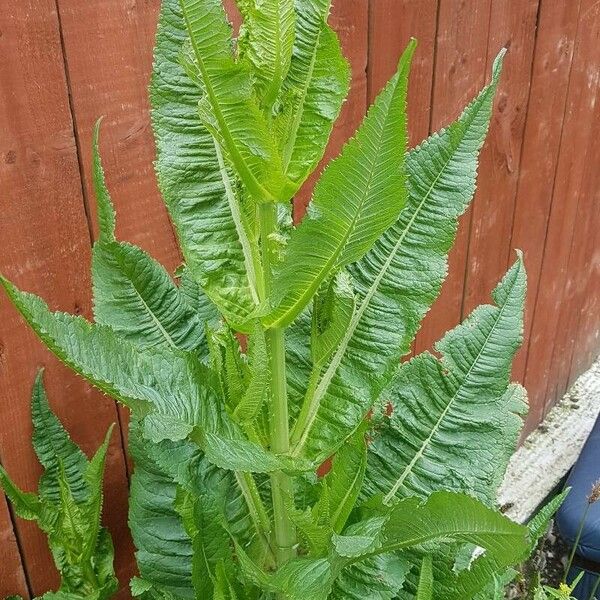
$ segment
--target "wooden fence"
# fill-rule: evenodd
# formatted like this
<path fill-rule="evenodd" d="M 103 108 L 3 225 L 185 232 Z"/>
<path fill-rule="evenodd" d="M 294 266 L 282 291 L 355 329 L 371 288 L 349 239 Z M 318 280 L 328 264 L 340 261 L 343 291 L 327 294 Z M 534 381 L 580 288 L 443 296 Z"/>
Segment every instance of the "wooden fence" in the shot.
<path fill-rule="evenodd" d="M 356 128 L 368 105 L 394 70 L 399 53 L 412 35 L 419 39 L 410 94 L 411 140 L 414 144 L 452 120 L 488 79 L 494 55 L 505 45 L 508 51 L 489 138 L 482 156 L 478 192 L 473 207 L 462 220 L 459 237 L 451 258 L 450 276 L 416 340 L 416 352 L 427 348 L 480 302 L 488 301 L 490 291 L 514 257 L 514 247 L 524 251 L 529 280 L 525 342 L 516 362 L 513 376 L 528 387 L 532 407 L 526 428 L 531 429 L 598 352 L 600 316 L 600 118 L 600 2 L 590 0 L 336 0 L 332 19 L 353 69 L 353 88 L 331 143 L 330 156 Z M 105 115 L 102 144 L 107 177 L 118 210 L 118 236 L 142 246 L 171 270 L 181 261 L 167 215 L 158 195 L 152 167 L 153 151 L 146 93 L 159 0 L 21 0 L 4 4 L 0 12 L 0 270 L 21 287 L 44 296 L 51 307 L 90 316 L 90 246 L 96 234 L 94 199 L 90 189 L 90 142 L 92 126 L 98 116 Z M 125 417 L 114 404 L 74 376 L 46 352 L 2 295 L 0 299 L 0 461 L 23 488 L 33 489 L 41 472 L 30 446 L 29 393 L 36 369 L 44 364 L 50 400 L 76 440 L 89 453 L 97 447 L 109 424 Z M 29 523 L 14 519 L 4 499 L 0 496 L 0 597 L 16 592 L 28 597 L 39 595 L 57 583 L 44 537 Z M 105 520 L 114 537 L 123 598 L 129 597 L 124 585 L 134 568 L 132 544 L 126 527 L 128 468 L 121 437 L 114 435 L 108 459 Z M 299 211 L 306 202 L 306 193 L 296 201 Z"/>

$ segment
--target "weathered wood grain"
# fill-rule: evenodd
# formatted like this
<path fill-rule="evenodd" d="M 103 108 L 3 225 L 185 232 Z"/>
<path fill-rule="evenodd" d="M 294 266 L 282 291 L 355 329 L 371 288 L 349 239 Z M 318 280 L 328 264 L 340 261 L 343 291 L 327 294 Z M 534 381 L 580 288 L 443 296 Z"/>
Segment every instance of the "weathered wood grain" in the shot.
<path fill-rule="evenodd" d="M 532 62 L 539 0 L 523 0 L 517 3 L 506 0 L 495 0 L 492 4 L 487 53 L 487 72 L 491 70 L 492 62 L 502 47 L 507 49 L 489 132 L 480 160 L 478 190 L 473 207 L 467 258 L 462 313 L 463 319 L 479 304 L 489 302 L 490 293 L 507 269 L 507 254 L 511 261 L 516 258 L 510 247 L 515 201 L 519 172 L 524 127 L 528 105 Z"/>
<path fill-rule="evenodd" d="M 516 380 L 522 381 L 524 377 L 535 302 L 540 291 L 539 283 L 554 184 L 554 177 L 557 165 L 575 39 L 579 14 L 579 0 L 564 3 L 541 2 L 539 16 L 526 125 L 523 138 L 522 152 L 510 247 L 523 250 L 528 277 L 528 292 L 526 300 L 524 343 L 515 360 L 513 373 Z M 534 407 L 532 415 L 540 412 Z"/>
<path fill-rule="evenodd" d="M 90 316 L 90 237 L 84 209 L 76 145 L 74 138 L 58 17 L 54 0 L 24 0 L 3 7 L 0 13 L 0 43 L 4 60 L 0 61 L 0 229 L 2 233 L 2 252 L 0 256 L 0 271 L 24 289 L 38 293 L 48 300 L 51 307 Z M 0 455 L 5 467 L 22 487 L 29 490 L 35 488 L 40 471 L 31 447 L 29 405 L 30 391 L 37 368 L 46 365 L 46 380 L 51 402 L 77 442 L 89 453 L 96 449 L 110 423 L 117 420 L 117 412 L 112 401 L 95 392 L 51 357 L 19 317 L 4 294 L 0 294 Z M 120 438 L 115 434 L 108 457 L 106 484 L 106 521 L 114 535 L 121 576 L 129 574 L 131 545 L 126 523 L 127 482 Z M 33 593 L 39 596 L 58 582 L 45 539 L 33 523 L 17 520 L 17 529 Z"/>
<path fill-rule="evenodd" d="M 408 106 L 410 145 L 415 146 L 429 135 L 431 87 L 432 88 L 437 20 L 438 0 L 425 0 L 418 2 L 411 0 L 378 0 L 370 3 L 369 33 L 368 96 L 369 104 L 374 101 L 378 93 L 396 70 L 399 57 L 411 38 L 415 38 L 418 42 L 412 64 L 409 83 Z"/>
<path fill-rule="evenodd" d="M 13 526 L 6 499 L 0 496 L 0 596 L 5 597 L 9 595 L 20 595 L 24 598 L 29 599 L 30 597 L 28 589 L 24 570 Z"/>
<path fill-rule="evenodd" d="M 563 310 L 580 310 L 577 306 L 565 304 L 565 292 L 569 279 L 569 259 L 573 245 L 580 245 L 583 241 L 576 236 L 578 206 L 581 199 L 580 193 L 590 172 L 590 162 L 583 157 L 592 157 L 597 133 L 592 125 L 597 118 L 598 78 L 598 34 L 599 20 L 590 20 L 589 16 L 596 10 L 593 0 L 582 0 L 576 41 L 571 72 L 557 168 L 555 178 L 544 253 L 532 325 L 525 379 L 533 407 L 549 407 L 554 399 L 555 373 L 552 367 L 555 346 L 565 327 Z M 529 428 L 542 417 L 544 413 L 530 414 Z M 586 269 L 579 276 L 586 278 Z M 589 218 L 585 215 L 579 218 Z"/>
<path fill-rule="evenodd" d="M 453 121 L 484 84 L 489 74 L 487 68 L 488 38 L 491 4 L 489 0 L 440 0 L 437 31 L 431 114 L 430 130 L 435 131 Z M 447 330 L 460 322 L 471 217 L 470 211 L 461 219 L 456 243 L 449 257 L 449 274 L 438 299 L 427 316 L 417 337 L 415 347 L 417 352 L 430 348 Z"/>

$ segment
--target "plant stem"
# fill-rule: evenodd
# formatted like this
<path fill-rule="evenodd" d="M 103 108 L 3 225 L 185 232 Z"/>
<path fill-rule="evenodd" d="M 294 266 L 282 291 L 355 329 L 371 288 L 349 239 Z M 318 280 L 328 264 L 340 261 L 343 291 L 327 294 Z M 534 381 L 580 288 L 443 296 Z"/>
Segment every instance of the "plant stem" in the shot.
<path fill-rule="evenodd" d="M 235 472 L 236 480 L 243 494 L 250 512 L 250 515 L 262 545 L 268 557 L 270 565 L 274 565 L 275 557 L 270 541 L 271 522 L 261 499 L 254 479 L 251 473 Z"/>
<path fill-rule="evenodd" d="M 562 582 L 565 583 L 573 562 L 577 548 L 579 544 L 583 530 L 590 506 L 592 505 L 588 501 L 579 525 L 577 533 L 569 558 L 563 578 Z"/>
<path fill-rule="evenodd" d="M 589 600 L 595 600 L 596 596 L 596 594 L 600 585 L 600 575 L 598 575 L 596 579 L 596 581 L 588 599 Z"/>
<path fill-rule="evenodd" d="M 284 330 L 280 328 L 271 328 L 266 331 L 266 341 L 269 355 L 271 376 L 270 431 L 270 449 L 276 454 L 285 454 L 289 452 L 289 425 L 287 397 Z M 271 475 L 271 481 L 274 517 L 274 529 L 276 548 L 275 552 L 278 566 L 295 556 L 296 536 L 295 528 L 288 512 L 290 505 L 293 505 L 293 482 L 290 476 L 282 472 L 276 472 Z M 271 286 L 271 273 L 272 241 L 270 237 L 277 230 L 276 205 L 269 203 L 260 205 L 260 219 L 264 288 L 265 296 L 269 294 Z"/>

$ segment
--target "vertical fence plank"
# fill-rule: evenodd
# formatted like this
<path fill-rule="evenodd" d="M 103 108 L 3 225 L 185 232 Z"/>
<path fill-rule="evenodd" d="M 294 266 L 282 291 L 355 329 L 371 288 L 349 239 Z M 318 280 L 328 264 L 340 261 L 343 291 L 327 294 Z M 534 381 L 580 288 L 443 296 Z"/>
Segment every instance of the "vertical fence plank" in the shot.
<path fill-rule="evenodd" d="M 172 272 L 182 260 L 167 212 L 159 194 L 153 167 L 155 148 L 150 124 L 148 92 L 154 42 L 160 0 L 153 0 L 143 3 L 106 0 L 99 2 L 81 2 L 77 0 L 57 0 L 71 95 L 76 139 L 78 143 L 86 203 L 93 236 L 97 237 L 96 202 L 93 191 L 91 167 L 91 140 L 94 123 L 103 115 L 100 147 L 106 179 L 117 213 L 117 236 L 141 246 Z M 127 408 L 119 406 L 125 440 L 129 421 Z"/>
<path fill-rule="evenodd" d="M 52 307 L 90 316 L 89 282 L 90 238 L 84 210 L 65 74 L 58 19 L 54 0 L 23 0 L 4 7 L 0 13 L 0 43 L 4 60 L 0 61 L 0 127 L 3 133 L 0 142 L 0 227 L 3 245 L 0 270 L 21 287 L 44 296 Z M 38 366 L 46 365 L 46 382 L 52 403 L 77 442 L 89 453 L 99 445 L 108 425 L 118 418 L 114 403 L 92 390 L 49 355 L 16 313 L 4 294 L 0 294 L 0 424 L 0 453 L 4 466 L 21 486 L 29 490 L 35 488 L 40 471 L 32 450 L 29 402 L 31 386 Z M 127 483 L 120 437 L 115 434 L 109 451 L 106 480 L 107 524 L 113 532 L 122 576 L 126 575 L 131 546 L 126 524 Z M 17 520 L 16 525 L 33 594 L 40 595 L 55 585 L 57 580 L 45 539 L 33 523 Z"/>
<path fill-rule="evenodd" d="M 96 233 L 95 204 L 91 181 L 91 138 L 93 125 L 100 116 L 104 116 L 102 127 L 102 148 L 106 177 L 117 211 L 117 230 L 119 236 L 141 246 L 173 271 L 181 259 L 166 209 L 160 198 L 153 169 L 155 152 L 149 117 L 148 90 L 157 17 L 160 1 L 140 2 L 124 2 L 120 0 L 104 0 L 100 2 L 82 2 L 78 0 L 58 0 L 74 115 L 75 129 L 80 148 L 86 193 L 92 213 L 92 228 Z"/>
<path fill-rule="evenodd" d="M 578 328 L 575 334 L 575 341 L 567 385 L 571 386 L 579 375 L 594 361 L 600 349 L 600 199 L 596 198 L 592 229 L 593 233 L 590 237 L 592 252 L 589 262 L 585 269 L 587 280 L 587 285 L 584 295 L 584 300 L 580 310 L 580 318 Z M 596 194 L 600 189 L 600 183 L 596 183 L 594 190 Z"/>
<path fill-rule="evenodd" d="M 522 381 L 524 377 L 534 308 L 539 291 L 539 282 L 554 183 L 559 151 L 571 65 L 579 12 L 579 0 L 563 3 L 541 2 L 532 75 L 529 106 L 525 128 L 513 227 L 510 247 L 522 249 L 528 276 L 528 292 L 526 301 L 524 343 L 515 360 L 513 372 L 516 380 Z M 543 407 L 531 406 L 532 417 L 537 418 Z"/>
<path fill-rule="evenodd" d="M 578 375 L 582 366 L 581 359 L 586 353 L 586 344 L 597 340 L 600 322 L 589 321 L 591 310 L 600 293 L 596 277 L 599 264 L 594 265 L 594 256 L 598 256 L 597 239 L 598 218 L 600 213 L 600 172 L 596 157 L 600 156 L 600 107 L 598 90 L 600 83 L 600 6 L 596 3 L 591 6 L 584 6 L 581 16 L 580 34 L 588 39 L 592 50 L 586 56 L 587 89 L 597 91 L 590 98 L 590 107 L 596 109 L 588 126 L 593 130 L 591 149 L 582 159 L 585 165 L 582 184 L 578 192 L 579 198 L 571 251 L 567 268 L 567 280 L 561 307 L 560 326 L 555 342 L 551 369 L 552 379 L 546 392 L 547 402 L 551 402 L 563 395 L 572 379 Z M 587 322 L 591 330 L 582 329 L 581 324 Z"/>
<path fill-rule="evenodd" d="M 582 0 L 577 35 L 569 84 L 566 113 L 564 122 L 551 206 L 546 242 L 539 283 L 539 289 L 534 310 L 529 349 L 526 366 L 525 383 L 534 406 L 549 406 L 553 398 L 548 398 L 547 392 L 555 375 L 552 370 L 552 360 L 555 342 L 563 327 L 560 317 L 568 273 L 568 265 L 572 243 L 582 243 L 574 237 L 580 189 L 584 186 L 587 171 L 584 156 L 592 157 L 591 151 L 598 133 L 591 125 L 597 117 L 598 85 L 590 85 L 597 74 L 599 44 L 597 38 L 600 21 L 588 19 L 595 9 L 593 0 Z M 542 414 L 531 414 L 529 427 L 533 427 Z M 590 65 L 596 66 L 591 74 Z"/>
<path fill-rule="evenodd" d="M 369 32 L 368 97 L 370 104 L 374 101 L 376 96 L 396 70 L 399 57 L 411 38 L 416 38 L 418 42 L 412 65 L 409 83 L 408 105 L 410 144 L 413 147 L 429 135 L 431 90 L 433 74 L 437 18 L 438 0 L 423 0 L 417 3 L 413 0 L 370 0 Z"/>
<path fill-rule="evenodd" d="M 25 575 L 12 523 L 11 518 L 5 498 L 0 496 L 0 597 L 5 597 L 11 595 L 20 595 L 28 600 L 29 596 Z"/>
<path fill-rule="evenodd" d="M 430 130 L 436 130 L 452 121 L 483 85 L 488 75 L 486 65 L 490 11 L 490 0 L 440 0 L 438 22 Z M 417 353 L 431 347 L 435 341 L 441 338 L 444 332 L 458 323 L 460 319 L 471 214 L 469 212 L 461 219 L 457 240 L 449 258 L 449 274 L 439 298 L 426 318 L 416 340 Z"/>
<path fill-rule="evenodd" d="M 488 73 L 496 55 L 503 46 L 508 49 L 504 62 L 503 70 L 489 132 L 480 162 L 477 196 L 473 206 L 462 313 L 463 319 L 479 304 L 489 302 L 490 293 L 506 270 L 507 255 L 512 263 L 515 257 L 510 249 L 511 233 L 521 154 L 521 150 L 529 93 L 538 6 L 538 0 L 523 0 L 517 3 L 506 0 L 493 0 L 491 13 L 488 46 Z"/>
<path fill-rule="evenodd" d="M 350 63 L 352 80 L 350 92 L 333 131 L 323 160 L 315 172 L 308 180 L 294 200 L 294 207 L 295 219 L 299 220 L 303 215 L 310 198 L 315 183 L 325 164 L 339 153 L 343 145 L 354 133 L 362 120 L 367 108 L 367 80 L 366 75 L 368 47 L 368 0 L 338 0 L 333 2 L 332 11 L 330 18 L 331 25 L 337 32 L 340 38 L 343 54 Z"/>
<path fill-rule="evenodd" d="M 578 338 L 579 326 L 586 298 L 586 292 L 595 293 L 589 286 L 593 279 L 592 259 L 595 251 L 597 217 L 600 204 L 600 173 L 595 158 L 600 156 L 600 102 L 598 102 L 589 125 L 592 130 L 592 138 L 588 153 L 581 158 L 584 164 L 581 184 L 578 190 L 577 209 L 573 233 L 559 318 L 559 328 L 556 333 L 550 372 L 552 376 L 546 391 L 546 402 L 553 402 L 565 392 L 568 384 L 575 350 L 578 355 L 583 349 L 582 344 L 585 338 Z M 598 70 L 588 70 L 588 88 L 598 88 L 600 81 Z M 585 16 L 586 21 L 596 22 L 600 21 L 600 5 L 594 5 Z M 600 49 L 600 25 L 589 32 L 595 47 Z M 595 54 L 587 55 L 587 60 L 594 64 L 600 64 L 600 50 Z M 590 99 L 590 105 L 598 101 L 598 92 Z M 597 288 L 595 294 L 600 292 Z"/>

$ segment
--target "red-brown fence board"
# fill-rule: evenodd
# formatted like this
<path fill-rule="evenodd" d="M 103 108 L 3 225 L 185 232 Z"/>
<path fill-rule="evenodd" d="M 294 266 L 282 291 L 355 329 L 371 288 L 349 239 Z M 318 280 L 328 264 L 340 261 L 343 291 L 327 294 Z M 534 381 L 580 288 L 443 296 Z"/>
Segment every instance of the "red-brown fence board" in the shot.
<path fill-rule="evenodd" d="M 539 282 L 554 183 L 554 177 L 558 158 L 568 85 L 579 14 L 579 0 L 568 2 L 541 2 L 539 15 L 527 119 L 524 135 L 517 193 L 510 247 L 523 250 L 528 276 L 528 292 L 526 301 L 524 343 L 515 360 L 513 376 L 521 382 L 524 376 L 534 308 L 539 290 Z"/>
<path fill-rule="evenodd" d="M 43 295 L 52 307 L 90 316 L 90 238 L 85 214 L 56 7 L 53 0 L 29 0 L 6 6 L 0 12 L 0 42 L 3 58 L 0 62 L 0 171 L 2 187 L 0 198 L 0 228 L 2 235 L 0 270 L 22 288 Z M 3 465 L 20 486 L 30 490 L 35 488 L 40 471 L 31 447 L 29 399 L 31 386 L 38 366 L 46 365 L 46 381 L 51 400 L 76 440 L 89 453 L 99 445 L 109 424 L 118 419 L 114 402 L 95 392 L 50 356 L 2 294 L 0 298 L 0 399 L 0 455 Z M 121 573 L 125 577 L 126 565 L 131 563 L 131 545 L 126 525 L 127 481 L 125 475 L 123 452 L 119 435 L 114 435 L 107 463 L 107 523 L 113 531 Z M 33 593 L 37 596 L 54 586 L 57 580 L 45 539 L 33 523 L 16 520 L 16 527 Z M 0 578 L 0 596 L 4 593 L 4 578 Z"/>
<path fill-rule="evenodd" d="M 600 63 L 600 5 L 595 3 L 582 5 L 579 35 L 586 41 L 590 49 L 585 58 L 588 64 L 587 75 L 590 108 L 596 108 L 588 125 L 593 131 L 592 145 L 583 159 L 585 166 L 582 185 L 579 190 L 578 209 L 567 271 L 568 276 L 561 308 L 560 331 L 556 338 L 551 372 L 553 377 L 548 388 L 546 401 L 551 402 L 564 394 L 572 377 L 579 374 L 580 364 L 577 359 L 573 360 L 576 353 L 583 354 L 588 334 L 579 327 L 581 320 L 586 321 L 586 309 L 591 310 L 590 306 L 586 306 L 587 296 L 598 298 L 597 280 L 594 276 L 593 260 L 597 250 L 597 232 L 600 203 L 600 170 L 594 159 L 600 154 L 600 71 L 592 66 Z M 581 340 L 577 335 L 582 334 Z"/>
<path fill-rule="evenodd" d="M 418 335 L 416 351 L 428 348 L 479 302 L 488 300 L 490 291 L 514 256 L 512 248 L 523 248 L 529 277 L 524 346 L 517 359 L 513 376 L 529 388 L 531 407 L 528 430 L 537 424 L 549 406 L 595 358 L 600 348 L 600 120 L 598 94 L 600 9 L 594 0 L 555 2 L 536 0 L 335 0 L 331 19 L 352 67 L 353 85 L 327 150 L 327 158 L 335 156 L 360 123 L 368 105 L 395 70 L 399 56 L 411 36 L 418 39 L 409 94 L 409 122 L 411 146 L 453 120 L 490 77 L 491 62 L 500 46 L 509 46 L 489 137 L 481 161 L 478 190 L 473 209 L 463 218 L 443 292 Z M 95 204 L 90 184 L 90 139 L 94 120 L 104 114 L 101 144 L 108 182 L 118 213 L 117 235 L 142 246 L 171 270 L 181 261 L 172 230 L 159 197 L 152 166 L 154 147 L 149 124 L 147 90 L 159 0 L 134 1 L 24 0 L 0 11 L 0 218 L 2 241 L 0 270 L 24 288 L 45 296 L 50 306 L 90 316 L 90 231 L 96 235 Z M 0 460 L 21 486 L 33 490 L 40 472 L 30 444 L 29 391 L 37 366 L 45 365 L 50 400 L 78 443 L 89 453 L 96 449 L 106 426 L 120 416 L 113 402 L 95 392 L 57 363 L 32 335 L 4 297 L 0 296 Z M 0 597 L 15 593 L 40 595 L 56 582 L 44 538 L 31 523 L 12 520 L 5 502 L 0 502 Z M 127 476 L 121 437 L 115 431 L 108 463 L 106 520 L 115 538 L 119 574 L 124 585 L 133 568 L 133 551 L 126 525 Z M 316 177 L 312 178 L 295 202 L 296 218 L 301 218 Z M 130 597 L 125 587 L 118 598 Z"/>
<path fill-rule="evenodd" d="M 467 103 L 474 97 L 484 84 L 488 76 L 487 63 L 488 37 L 490 14 L 490 0 L 440 0 L 438 15 L 430 127 L 431 132 L 447 125 L 459 115 Z M 456 243 L 449 257 L 449 275 L 443 286 L 440 297 L 429 312 L 417 337 L 415 346 L 417 352 L 430 348 L 446 331 L 460 322 L 471 216 L 470 210 L 462 217 Z"/>
<path fill-rule="evenodd" d="M 495 0 L 492 5 L 488 43 L 487 71 L 489 72 L 495 56 L 503 46 L 509 50 L 505 58 L 494 111 L 486 144 L 481 157 L 479 171 L 486 176 L 479 178 L 478 193 L 473 208 L 468 249 L 462 312 L 463 319 L 478 305 L 489 301 L 491 291 L 505 272 L 507 267 L 506 260 L 509 250 L 526 112 L 529 96 L 531 69 L 535 38 L 530 34 L 535 30 L 539 0 L 523 0 L 516 2 L 509 0 Z M 510 252 L 510 261 L 515 259 L 514 253 Z"/>
<path fill-rule="evenodd" d="M 86 194 L 92 211 L 92 228 L 96 233 L 95 202 L 91 182 L 91 140 L 94 123 L 100 116 L 104 116 L 101 131 L 102 156 L 108 185 L 117 211 L 117 233 L 121 238 L 141 246 L 172 271 L 182 261 L 168 215 L 157 189 L 153 165 L 155 151 L 149 117 L 148 85 L 152 64 L 152 52 L 160 0 L 145 2 L 124 2 L 120 0 L 104 0 L 100 2 L 82 2 L 78 0 L 58 0 L 65 54 L 72 100 L 75 130 L 80 149 Z"/>
<path fill-rule="evenodd" d="M 563 328 L 560 317 L 564 294 L 568 279 L 568 264 L 573 244 L 578 245 L 583 241 L 574 237 L 578 206 L 585 183 L 587 161 L 581 159 L 585 156 L 592 157 L 591 150 L 597 133 L 592 125 L 597 112 L 595 106 L 598 94 L 598 84 L 590 85 L 590 75 L 597 71 L 597 47 L 596 30 L 599 24 L 586 19 L 595 4 L 590 0 L 583 0 L 579 13 L 578 28 L 568 89 L 566 112 L 562 132 L 558 163 L 554 178 L 554 186 L 538 293 L 534 311 L 525 376 L 525 383 L 529 392 L 532 409 L 528 425 L 533 427 L 549 406 L 547 390 L 555 385 L 554 378 L 556 374 L 551 369 L 555 343 Z M 588 274 L 585 270 L 577 275 L 585 279 Z"/>
<path fill-rule="evenodd" d="M 396 71 L 399 57 L 411 38 L 415 38 L 418 43 L 413 59 L 409 83 L 408 106 L 410 145 L 415 146 L 428 136 L 430 121 L 430 104 L 437 24 L 438 0 L 423 0 L 419 2 L 412 0 L 378 0 L 370 4 L 369 35 L 368 92 L 369 103 L 373 102 L 379 92 Z"/>
<path fill-rule="evenodd" d="M 569 381 L 573 355 L 581 317 L 589 282 L 595 281 L 590 267 L 595 248 L 595 229 L 600 197 L 600 170 L 593 157 L 600 156 L 600 72 L 587 69 L 587 86 L 590 91 L 586 96 L 593 111 L 588 126 L 592 132 L 591 144 L 583 159 L 584 169 L 582 173 L 582 182 L 578 190 L 577 211 L 566 273 L 566 281 L 560 309 L 559 326 L 555 339 L 552 361 L 550 369 L 552 376 L 546 391 L 546 402 L 552 402 L 564 394 Z M 596 4 L 583 13 L 584 20 L 580 25 L 579 35 L 589 43 L 590 52 L 588 58 L 592 64 L 600 62 L 600 5 Z M 586 277 L 581 277 L 581 273 L 586 273 Z"/>
<path fill-rule="evenodd" d="M 597 355 L 600 344 L 600 329 L 598 325 L 600 320 L 600 201 L 597 198 L 595 209 L 592 246 L 594 251 L 586 268 L 588 275 L 587 288 L 584 294 L 584 301 L 580 313 L 580 319 L 578 329 L 575 335 L 575 344 L 573 350 L 568 386 L 572 385 L 574 381 L 589 365 Z M 600 182 L 596 189 L 600 191 Z"/>
<path fill-rule="evenodd" d="M 7 503 L 6 498 L 0 498 L 0 587 L 2 595 L 20 595 L 26 599 L 30 598 L 22 562 Z"/>

